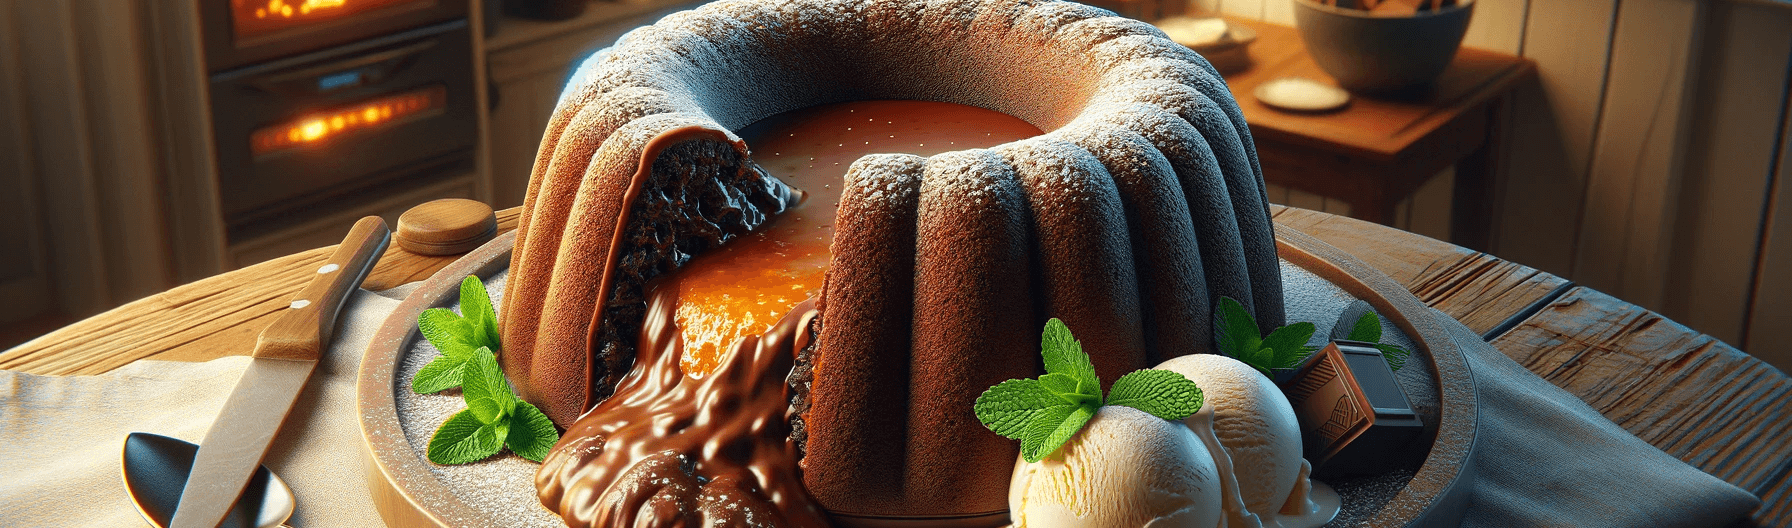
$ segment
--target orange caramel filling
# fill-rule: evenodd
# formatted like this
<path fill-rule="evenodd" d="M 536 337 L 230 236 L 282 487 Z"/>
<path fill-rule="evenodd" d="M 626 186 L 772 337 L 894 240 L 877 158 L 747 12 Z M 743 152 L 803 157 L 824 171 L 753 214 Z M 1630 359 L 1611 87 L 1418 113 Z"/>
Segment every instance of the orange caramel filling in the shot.
<path fill-rule="evenodd" d="M 830 257 L 834 218 L 846 170 L 861 156 L 877 153 L 904 153 L 927 156 L 950 151 L 989 147 L 1041 134 L 1037 128 L 1012 116 L 981 108 L 942 102 L 889 100 L 836 103 L 794 111 L 762 120 L 739 132 L 753 151 L 753 160 L 775 176 L 806 194 L 802 201 L 755 232 L 744 235 L 687 263 L 679 272 L 663 278 L 655 287 L 678 287 L 674 321 L 681 332 L 686 351 L 679 364 L 686 374 L 700 379 L 715 369 L 728 346 L 742 337 L 762 335 L 801 302 L 820 293 Z"/>

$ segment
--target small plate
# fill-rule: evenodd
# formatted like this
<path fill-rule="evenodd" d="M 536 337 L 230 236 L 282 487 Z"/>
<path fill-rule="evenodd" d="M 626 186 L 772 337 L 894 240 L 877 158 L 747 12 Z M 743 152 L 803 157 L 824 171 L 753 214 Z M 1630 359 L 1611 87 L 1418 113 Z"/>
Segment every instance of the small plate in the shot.
<path fill-rule="evenodd" d="M 1275 109 L 1294 112 L 1326 112 L 1340 109 L 1349 104 L 1351 97 L 1348 91 L 1305 77 L 1282 77 L 1262 83 L 1253 92 L 1253 96 L 1262 103 Z"/>
<path fill-rule="evenodd" d="M 1185 46 L 1203 55 L 1222 52 L 1247 45 L 1257 39 L 1257 32 L 1246 26 L 1229 24 L 1219 18 L 1168 17 L 1158 21 L 1154 24 L 1174 41 Z"/>

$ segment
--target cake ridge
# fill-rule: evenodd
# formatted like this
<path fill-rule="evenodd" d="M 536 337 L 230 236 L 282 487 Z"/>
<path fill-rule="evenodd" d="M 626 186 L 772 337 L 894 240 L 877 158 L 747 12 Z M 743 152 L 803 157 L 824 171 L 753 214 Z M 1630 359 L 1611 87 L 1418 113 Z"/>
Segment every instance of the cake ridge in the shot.
<path fill-rule="evenodd" d="M 1012 167 L 991 149 L 975 149 L 941 153 L 927 159 L 920 183 L 917 217 L 910 373 L 909 391 L 920 396 L 910 399 L 906 461 L 902 478 L 860 481 L 851 493 L 812 491 L 820 504 L 834 512 L 915 514 L 931 511 L 982 513 L 1003 510 L 1006 486 L 1016 447 L 1003 437 L 985 434 L 964 434 L 983 427 L 967 405 L 987 388 L 1008 379 L 1030 377 L 1043 368 L 1031 309 L 1029 252 L 1030 224 L 1025 194 Z M 887 501 L 896 504 L 872 509 L 865 506 Z M 809 465 L 811 472 L 840 470 Z M 812 443 L 819 429 L 810 424 Z M 818 349 L 823 361 L 831 351 Z"/>
<path fill-rule="evenodd" d="M 1032 221 L 1030 269 L 1042 291 L 1035 303 L 1035 322 L 1055 316 L 1077 330 L 1105 387 L 1146 362 L 1149 356 L 1143 331 L 1139 289 L 1130 236 L 1120 193 L 1107 168 L 1084 148 L 1050 134 L 995 147 L 1021 183 Z"/>
<path fill-rule="evenodd" d="M 1079 134 L 1075 131 L 1060 131 L 1109 168 L 1126 213 L 1127 233 L 1133 252 L 1154 264 L 1139 271 L 1137 277 L 1142 315 L 1138 321 L 1148 341 L 1146 364 L 1154 365 L 1169 357 L 1192 352 L 1209 351 L 1211 311 L 1207 304 L 1185 299 L 1209 299 L 1208 273 L 1202 263 L 1201 247 L 1180 183 L 1161 176 L 1177 173 L 1169 158 L 1142 135 L 1127 129 L 1091 128 Z"/>

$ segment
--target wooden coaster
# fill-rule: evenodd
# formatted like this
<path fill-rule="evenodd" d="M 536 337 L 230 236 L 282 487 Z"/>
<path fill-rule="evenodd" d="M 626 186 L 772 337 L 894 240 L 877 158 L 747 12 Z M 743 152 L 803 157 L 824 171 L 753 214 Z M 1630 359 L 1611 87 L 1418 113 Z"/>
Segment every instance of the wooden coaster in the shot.
<path fill-rule="evenodd" d="M 485 203 L 473 200 L 452 198 L 431 201 L 409 209 L 400 216 L 395 240 L 404 250 L 423 255 L 448 255 L 466 253 L 496 236 L 497 227 L 495 214 L 492 208 Z"/>

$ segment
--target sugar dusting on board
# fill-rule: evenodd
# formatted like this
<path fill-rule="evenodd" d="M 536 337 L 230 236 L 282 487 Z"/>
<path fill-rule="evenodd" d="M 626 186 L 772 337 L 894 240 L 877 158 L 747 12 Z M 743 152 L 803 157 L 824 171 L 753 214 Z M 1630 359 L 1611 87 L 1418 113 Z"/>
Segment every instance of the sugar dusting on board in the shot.
<path fill-rule="evenodd" d="M 507 519 L 516 527 L 563 526 L 559 518 L 541 506 L 535 492 L 534 475 L 539 466 L 506 450 L 489 459 L 464 465 L 439 465 L 428 461 L 425 455 L 430 437 L 450 416 L 465 409 L 466 405 L 458 389 L 432 394 L 416 394 L 410 390 L 411 383 L 419 370 L 440 354 L 427 340 L 419 339 L 403 354 L 394 387 L 397 418 L 409 444 L 420 461 L 460 500 L 489 519 Z M 493 306 L 501 306 L 507 271 L 502 271 L 485 281 L 487 291 L 494 297 Z M 452 304 L 448 307 L 458 313 L 458 304 Z"/>

